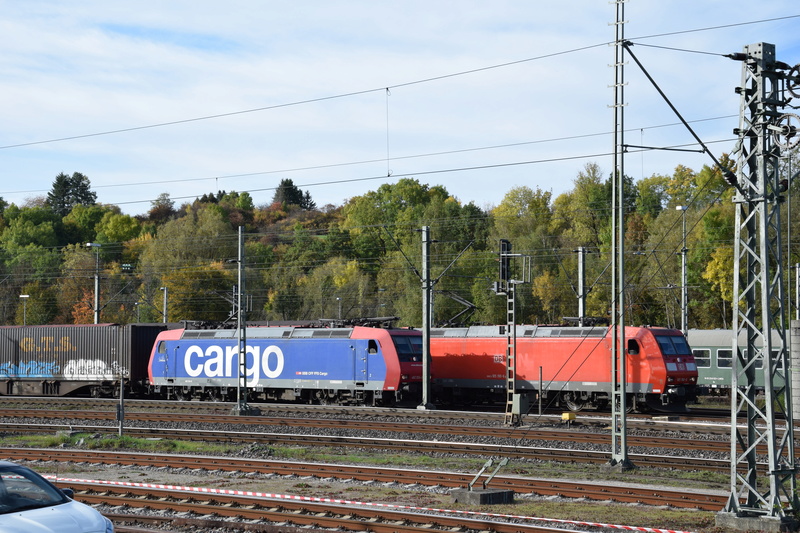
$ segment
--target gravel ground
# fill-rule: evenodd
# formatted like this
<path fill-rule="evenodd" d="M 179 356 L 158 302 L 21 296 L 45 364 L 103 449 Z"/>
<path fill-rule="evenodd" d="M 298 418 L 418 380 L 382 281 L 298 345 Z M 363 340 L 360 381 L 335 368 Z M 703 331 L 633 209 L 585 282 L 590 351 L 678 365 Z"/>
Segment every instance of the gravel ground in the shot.
<path fill-rule="evenodd" d="M 407 506 L 439 508 L 453 508 L 453 503 L 448 488 L 300 477 L 186 469 L 169 469 L 148 467 L 98 466 L 86 464 L 35 463 L 30 464 L 40 472 L 66 477 L 226 489 L 325 498 L 378 502 Z M 695 439 L 722 440 L 728 436 L 690 434 L 680 431 L 633 430 L 628 435 L 668 437 L 678 440 Z M 210 426 L 199 423 L 174 423 L 160 425 L 166 428 L 193 429 L 212 429 L 218 431 L 253 431 L 253 426 L 234 423 Z M 412 434 L 378 431 L 366 432 L 341 428 L 331 432 L 337 435 L 377 438 L 411 439 L 420 437 Z M 575 448 L 607 452 L 609 447 L 534 439 L 526 441 L 527 446 L 545 447 Z M 496 511 L 522 514 L 519 504 L 554 503 L 568 504 L 576 502 L 525 494 L 517 494 L 514 511 Z M 236 456 L 258 459 L 272 458 L 270 447 L 254 444 L 241 449 Z M 292 428 L 284 426 L 259 426 L 257 431 L 263 433 L 310 434 L 310 428 Z M 114 421 L 53 420 L 54 425 L 100 425 L 117 427 Z M 628 453 L 674 455 L 676 450 L 632 447 Z M 543 424 L 538 426 L 519 428 L 532 434 L 538 429 L 565 429 L 562 424 Z M 608 434 L 608 430 L 601 427 L 574 425 L 574 430 L 584 432 L 590 431 Z M 515 440 L 485 437 L 480 442 L 496 444 L 520 444 Z M 628 511 L 620 511 L 611 522 L 626 523 L 622 517 L 630 514 L 631 506 L 620 506 Z M 427 419 L 411 419 L 403 417 L 395 420 L 404 423 L 427 423 Z M 463 437 L 442 435 L 437 440 L 463 441 Z M 232 529 L 202 530 L 211 533 L 225 533 L 238 530 Z M 701 460 L 714 454 L 693 452 L 696 458 Z M 655 526 L 651 523 L 642 525 L 680 530 L 662 523 Z M 148 424 L 129 421 L 126 426 L 144 426 Z M 694 531 L 713 532 L 714 528 L 693 528 Z M 3 422 L 20 423 L 20 419 L 4 419 Z M 392 420 L 380 416 L 379 421 L 389 424 Z M 342 462 L 346 462 L 346 454 L 354 451 L 342 452 Z M 102 509 L 107 512 L 122 512 L 118 509 Z M 432 435 L 422 435 L 422 439 L 433 439 Z M 476 422 L 471 425 L 487 425 L 486 422 Z M 200 531 L 189 528 L 181 531 Z M 594 516 L 583 519 L 597 520 Z"/>

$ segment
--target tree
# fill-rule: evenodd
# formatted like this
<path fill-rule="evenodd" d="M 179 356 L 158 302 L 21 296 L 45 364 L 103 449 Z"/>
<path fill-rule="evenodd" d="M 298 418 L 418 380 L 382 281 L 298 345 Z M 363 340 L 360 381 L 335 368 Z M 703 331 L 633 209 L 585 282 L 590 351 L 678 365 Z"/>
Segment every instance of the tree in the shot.
<path fill-rule="evenodd" d="M 587 246 L 595 248 L 601 248 L 609 226 L 611 214 L 611 207 L 609 186 L 604 183 L 601 177 L 601 171 L 598 165 L 594 163 L 587 163 L 574 182 L 573 190 L 562 194 L 555 200 L 553 212 L 553 229 L 558 233 L 562 233 L 570 246 Z"/>
<path fill-rule="evenodd" d="M 105 216 L 119 212 L 119 208 L 108 206 L 95 204 L 90 206 L 78 205 L 74 206 L 70 213 L 62 218 L 63 222 L 65 239 L 65 244 L 82 243 L 92 242 L 96 240 L 97 230 L 97 226 Z"/>
<path fill-rule="evenodd" d="M 164 193 L 159 194 L 157 198 L 151 202 L 151 208 L 148 213 L 149 219 L 157 223 L 163 223 L 167 221 L 175 215 L 174 202 L 170 197 L 169 193 L 164 192 Z"/>
<path fill-rule="evenodd" d="M 551 223 L 552 214 L 550 205 L 551 193 L 539 189 L 533 190 L 526 186 L 514 187 L 507 192 L 500 204 L 492 212 L 495 227 L 493 234 L 495 239 L 504 238 L 518 242 L 518 238 L 533 237 L 540 237 L 547 232 Z"/>
<path fill-rule="evenodd" d="M 666 190 L 668 184 L 669 178 L 657 175 L 639 180 L 636 184 L 637 191 L 638 191 L 636 207 L 636 212 L 643 216 L 653 220 L 659 215 L 666 205 L 668 199 Z"/>
<path fill-rule="evenodd" d="M 30 208 L 26 207 L 21 209 L 9 209 L 8 227 L 3 231 L 0 242 L 7 251 L 12 253 L 19 248 L 24 248 L 29 245 L 34 245 L 44 247 L 55 247 L 58 243 L 58 229 L 60 225 L 60 221 L 53 212 L 45 208 L 37 207 Z"/>
<path fill-rule="evenodd" d="M 96 236 L 98 241 L 102 243 L 121 243 L 138 237 L 141 231 L 141 225 L 136 218 L 127 215 L 110 212 L 106 212 L 96 226 Z"/>
<path fill-rule="evenodd" d="M 47 194 L 46 205 L 61 218 L 68 215 L 76 205 L 90 206 L 96 203 L 97 194 L 90 189 L 90 182 L 87 176 L 75 171 L 71 176 L 63 173 L 59 173 L 54 180 L 51 191 Z"/>
<path fill-rule="evenodd" d="M 233 308 L 224 295 L 230 295 L 233 286 L 236 282 L 236 270 L 228 267 L 222 262 L 216 261 L 206 264 L 184 269 L 176 269 L 162 276 L 162 282 L 168 289 L 170 297 L 168 299 L 168 316 L 171 321 L 190 320 L 198 320 L 221 321 L 229 317 Z"/>
<path fill-rule="evenodd" d="M 316 204 L 312 201 L 309 191 L 304 192 L 293 184 L 293 180 L 287 178 L 281 180 L 277 188 L 273 197 L 273 203 L 277 203 L 285 206 L 292 205 L 296 205 L 305 210 L 312 210 L 316 208 Z"/>

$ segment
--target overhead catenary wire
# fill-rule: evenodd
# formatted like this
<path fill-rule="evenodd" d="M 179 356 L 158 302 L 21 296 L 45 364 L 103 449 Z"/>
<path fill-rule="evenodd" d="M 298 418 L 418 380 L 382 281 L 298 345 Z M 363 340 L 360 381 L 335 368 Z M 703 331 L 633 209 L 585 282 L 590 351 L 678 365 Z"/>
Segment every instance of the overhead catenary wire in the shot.
<path fill-rule="evenodd" d="M 176 120 L 91 133 L 5 145 L 0 147 L 1 150 L 26 146 L 101 136 L 201 121 L 210 120 L 239 115 L 260 112 L 318 102 L 322 102 L 380 91 L 389 92 L 389 90 L 421 84 L 503 68 L 567 54 L 575 53 L 611 44 L 607 42 L 603 42 L 501 63 L 399 83 L 378 88 L 366 89 L 271 105 L 222 113 L 212 114 Z M 639 41 L 667 36 L 715 30 L 719 29 L 780 21 L 800 17 L 800 15 L 788 15 L 783 17 L 746 21 L 724 25 L 708 26 L 658 34 L 644 35 L 630 39 Z M 191 178 L 187 181 L 198 179 L 212 179 L 217 181 L 225 176 L 214 176 L 209 178 Z M 319 185 L 342 183 L 347 181 L 332 182 L 326 181 Z M 131 203 L 143 203 L 152 200 L 143 200 L 139 202 L 126 202 L 120 205 Z M 691 51 L 716 55 L 711 52 Z M 156 183 L 164 183 L 168 181 L 160 180 Z M 258 172 L 245 175 L 262 174 Z M 391 169 L 386 173 L 391 175 Z M 22 191 L 26 192 L 39 192 L 37 191 Z"/>

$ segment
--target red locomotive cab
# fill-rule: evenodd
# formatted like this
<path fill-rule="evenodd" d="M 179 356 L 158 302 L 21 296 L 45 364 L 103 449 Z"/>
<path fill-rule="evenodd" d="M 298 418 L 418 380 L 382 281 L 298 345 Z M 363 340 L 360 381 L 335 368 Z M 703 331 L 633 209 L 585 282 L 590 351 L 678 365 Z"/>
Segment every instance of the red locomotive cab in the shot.
<path fill-rule="evenodd" d="M 396 351 L 399 370 L 397 388 L 399 399 L 412 400 L 417 400 L 421 397 L 422 387 L 422 376 L 423 358 L 422 339 L 420 333 L 414 330 L 392 330 L 391 339 Z"/>
<path fill-rule="evenodd" d="M 698 372 L 692 351 L 682 333 L 678 330 L 662 328 L 642 328 L 634 338 L 628 340 L 628 360 L 631 361 L 632 351 L 641 350 L 635 358 L 639 363 L 640 368 L 646 366 L 650 374 L 648 381 L 652 387 L 651 394 L 659 398 L 661 407 L 677 404 L 684 405 L 688 401 L 694 399 Z"/>

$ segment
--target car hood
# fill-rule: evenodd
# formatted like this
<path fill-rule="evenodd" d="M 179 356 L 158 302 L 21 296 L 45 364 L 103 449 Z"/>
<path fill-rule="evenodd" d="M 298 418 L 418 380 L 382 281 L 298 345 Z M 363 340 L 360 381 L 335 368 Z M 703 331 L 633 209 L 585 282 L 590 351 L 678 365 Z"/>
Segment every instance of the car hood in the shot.
<path fill-rule="evenodd" d="M 5 514 L 0 515 L 0 533 L 105 533 L 105 519 L 92 508 L 74 501 L 67 503 L 49 507 Z"/>

